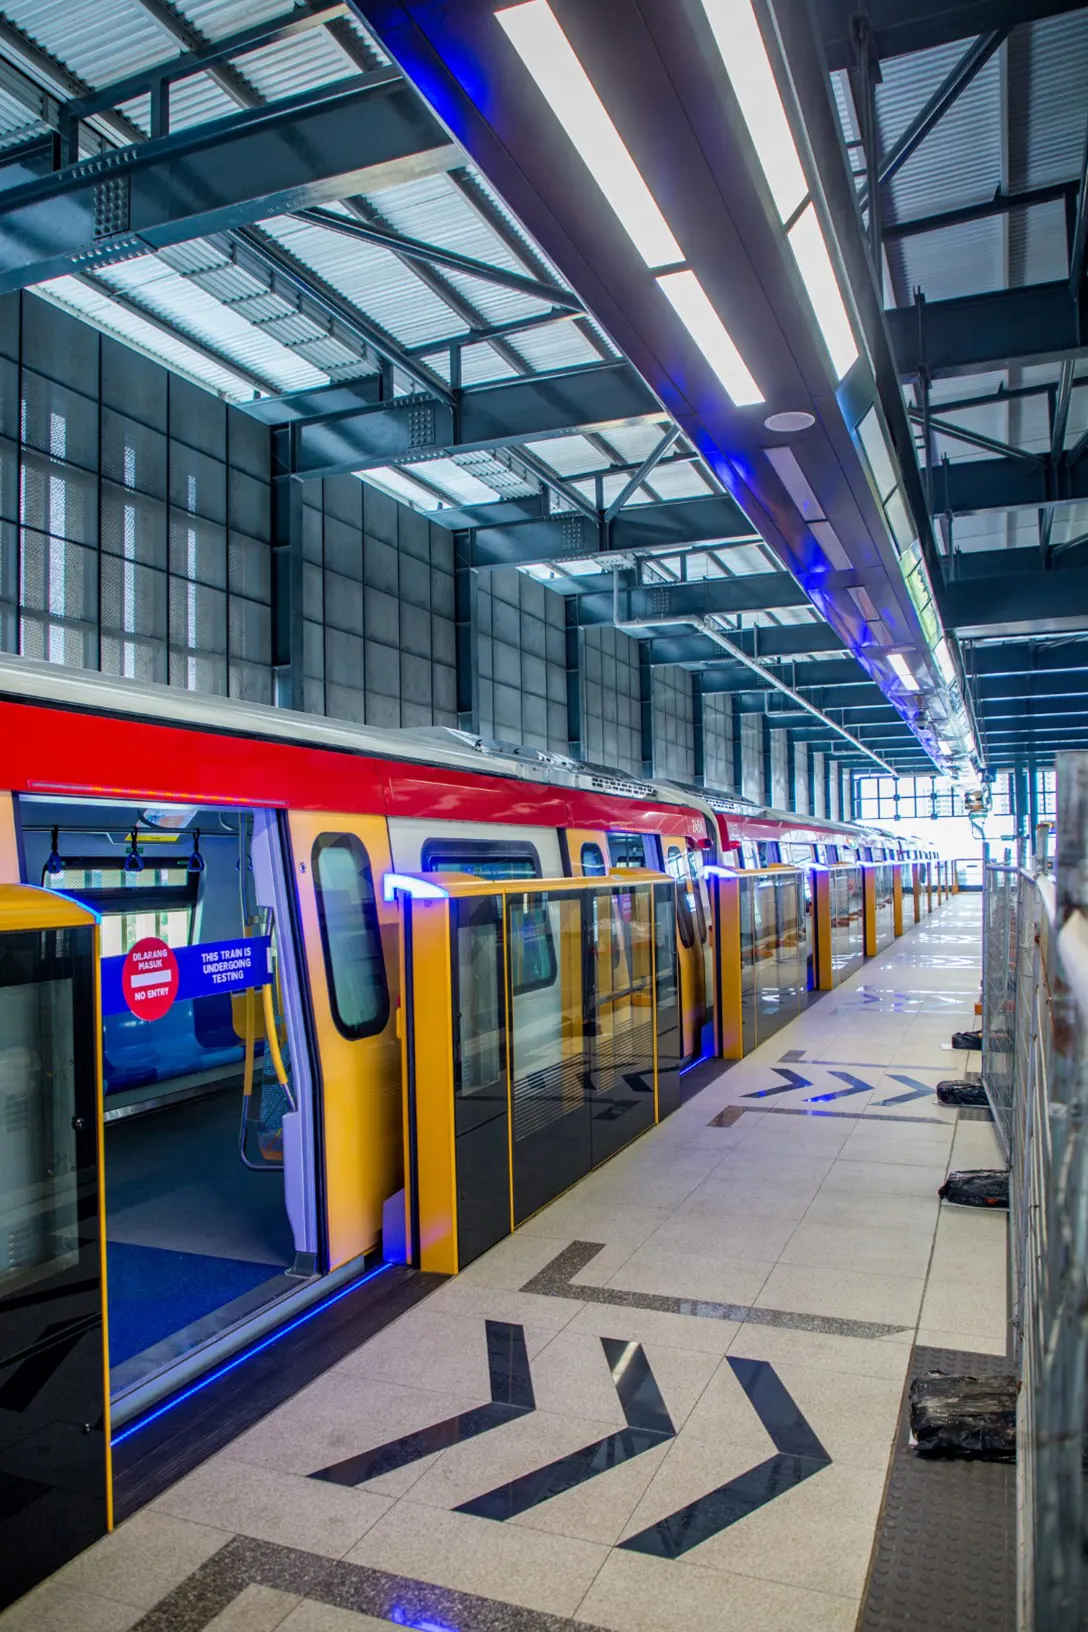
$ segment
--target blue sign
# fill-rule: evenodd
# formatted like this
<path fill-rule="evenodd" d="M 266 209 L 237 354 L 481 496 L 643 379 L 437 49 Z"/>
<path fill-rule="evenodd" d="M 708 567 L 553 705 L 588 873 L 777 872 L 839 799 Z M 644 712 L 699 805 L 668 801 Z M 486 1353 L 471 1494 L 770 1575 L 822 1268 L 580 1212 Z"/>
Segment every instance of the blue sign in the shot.
<path fill-rule="evenodd" d="M 172 948 L 178 971 L 178 988 L 175 1001 L 204 997 L 220 993 L 231 994 L 266 985 L 271 981 L 270 938 L 265 936 Z M 128 1012 L 130 1007 L 124 994 L 122 974 L 128 955 L 103 958 L 101 966 L 102 1009 L 104 1015 Z"/>

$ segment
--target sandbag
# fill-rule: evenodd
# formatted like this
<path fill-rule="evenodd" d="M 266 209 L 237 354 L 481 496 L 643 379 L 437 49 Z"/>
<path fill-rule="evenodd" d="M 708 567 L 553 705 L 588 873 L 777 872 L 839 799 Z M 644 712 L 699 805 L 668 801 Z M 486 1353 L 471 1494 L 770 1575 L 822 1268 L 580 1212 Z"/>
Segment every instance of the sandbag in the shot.
<path fill-rule="evenodd" d="M 977 1207 L 987 1207 L 1007 1210 L 1009 1203 L 1009 1170 L 979 1170 L 952 1171 L 937 1191 L 941 1199 L 954 1204 Z"/>
<path fill-rule="evenodd" d="M 911 1439 L 919 1455 L 1010 1462 L 1016 1459 L 1016 1376 L 1005 1374 L 982 1378 L 971 1375 L 949 1375 L 933 1372 L 913 1379 L 909 1393 Z"/>
<path fill-rule="evenodd" d="M 985 1107 L 988 1103 L 985 1090 L 980 1082 L 964 1078 L 957 1080 L 948 1079 L 938 1082 L 936 1089 L 936 1096 L 939 1103 L 950 1106 Z"/>

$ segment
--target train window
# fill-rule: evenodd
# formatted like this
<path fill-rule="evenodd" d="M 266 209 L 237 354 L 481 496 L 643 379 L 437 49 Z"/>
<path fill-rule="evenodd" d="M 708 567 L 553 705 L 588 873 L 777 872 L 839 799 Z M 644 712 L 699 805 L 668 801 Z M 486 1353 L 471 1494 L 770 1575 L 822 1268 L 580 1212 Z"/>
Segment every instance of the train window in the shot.
<path fill-rule="evenodd" d="M 431 872 L 449 871 L 467 873 L 497 881 L 541 876 L 541 866 L 535 846 L 514 841 L 466 840 L 455 839 L 426 841 L 422 854 L 423 870 Z M 556 979 L 557 967 L 546 903 L 537 899 L 513 898 L 510 905 L 510 947 L 512 991 L 515 996 L 550 986 Z"/>
<path fill-rule="evenodd" d="M 343 1037 L 354 1040 L 382 1032 L 389 1018 L 389 1000 L 370 862 L 363 845 L 354 834 L 326 833 L 316 838 L 311 860 L 325 966 L 333 1020 Z"/>
<path fill-rule="evenodd" d="M 705 943 L 707 939 L 707 928 L 700 885 L 700 873 L 698 855 L 690 838 L 687 842 L 687 861 L 695 910 L 695 917 L 700 940 Z"/>
<path fill-rule="evenodd" d="M 778 841 L 760 841 L 758 848 L 760 859 L 760 865 L 767 867 L 779 864 L 781 860 L 780 847 Z"/>
<path fill-rule="evenodd" d="M 556 981 L 557 967 L 547 905 L 541 898 L 511 897 L 509 915 L 510 948 L 512 993 L 516 996 L 548 987 Z"/>
<path fill-rule="evenodd" d="M 694 928 L 690 900 L 691 888 L 688 878 L 687 865 L 682 852 L 676 845 L 669 845 L 666 856 L 666 869 L 679 884 L 676 894 L 678 927 L 682 944 L 687 948 L 694 946 Z"/>
<path fill-rule="evenodd" d="M 534 845 L 517 841 L 461 839 L 461 838 L 427 840 L 422 848 L 421 865 L 424 872 L 461 872 L 496 880 L 540 877 L 541 873 L 539 855 Z"/>
<path fill-rule="evenodd" d="M 642 869 L 648 866 L 645 837 L 640 834 L 614 833 L 608 835 L 608 841 L 611 864 L 614 869 Z"/>
<path fill-rule="evenodd" d="M 174 948 L 188 945 L 192 938 L 194 915 L 199 895 L 199 875 L 187 872 L 187 859 L 169 859 L 142 852 L 143 870 L 126 872 L 122 859 L 108 856 L 63 857 L 63 871 L 54 874 L 42 873 L 42 885 L 72 895 L 102 915 L 101 950 L 103 957 L 127 953 L 142 937 L 155 936 Z"/>
<path fill-rule="evenodd" d="M 604 857 L 600 847 L 595 843 L 587 843 L 582 845 L 581 854 L 581 868 L 584 876 L 605 876 L 607 869 Z"/>

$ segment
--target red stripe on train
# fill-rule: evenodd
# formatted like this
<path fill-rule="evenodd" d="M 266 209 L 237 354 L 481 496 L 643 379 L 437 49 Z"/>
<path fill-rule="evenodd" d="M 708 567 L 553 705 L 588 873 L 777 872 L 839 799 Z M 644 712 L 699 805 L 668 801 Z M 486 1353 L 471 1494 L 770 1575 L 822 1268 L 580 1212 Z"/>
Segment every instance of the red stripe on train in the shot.
<path fill-rule="evenodd" d="M 0 785 L 14 792 L 152 802 L 249 806 L 543 826 L 644 831 L 705 838 L 705 822 L 700 811 L 486 773 L 386 759 L 256 737 L 229 735 L 138 720 L 7 701 L 0 703 Z"/>

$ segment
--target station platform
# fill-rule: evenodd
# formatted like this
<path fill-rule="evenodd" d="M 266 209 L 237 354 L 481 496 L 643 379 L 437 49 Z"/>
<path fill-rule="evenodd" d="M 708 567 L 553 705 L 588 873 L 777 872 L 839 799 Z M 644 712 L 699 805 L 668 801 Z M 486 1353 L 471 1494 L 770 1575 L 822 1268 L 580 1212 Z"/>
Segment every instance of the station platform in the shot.
<path fill-rule="evenodd" d="M 1006 1215 L 943 1207 L 936 1192 L 948 1168 L 1000 1165 L 988 1114 L 939 1107 L 934 1085 L 979 1061 L 948 1049 L 953 1031 L 974 1027 L 980 968 L 980 896 L 958 895 L 739 1063 L 695 1068 L 681 1109 L 119 1527 L 0 1618 L 1 1632 L 272 1632 L 357 1632 L 391 1624 L 443 1632 L 549 1632 L 563 1626 L 633 1632 L 917 1632 L 946 1625 L 1004 1632 L 1012 1614 L 1012 1577 L 962 1558 L 970 1614 L 949 1620 L 920 1554 L 916 1570 L 889 1529 L 911 1530 L 901 1402 L 911 1369 L 950 1350 L 989 1365 L 1006 1350 Z"/>

